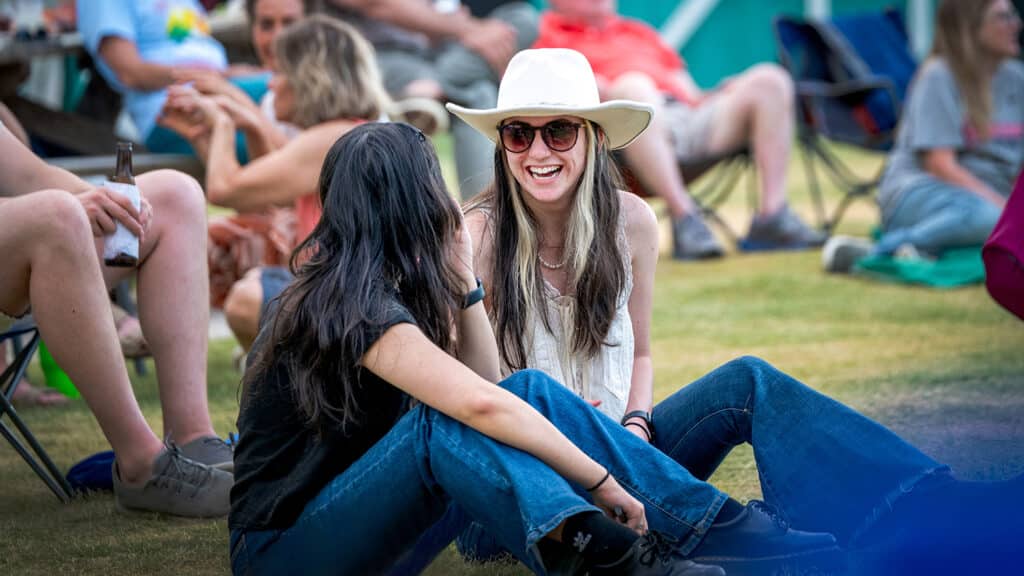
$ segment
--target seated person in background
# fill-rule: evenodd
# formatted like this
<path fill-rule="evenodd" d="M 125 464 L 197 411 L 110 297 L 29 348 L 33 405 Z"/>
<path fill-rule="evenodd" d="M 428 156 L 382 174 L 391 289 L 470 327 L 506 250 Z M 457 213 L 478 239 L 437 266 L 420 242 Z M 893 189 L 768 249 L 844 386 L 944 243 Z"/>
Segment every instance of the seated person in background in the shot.
<path fill-rule="evenodd" d="M 372 47 L 354 28 L 334 18 L 317 14 L 299 21 L 280 34 L 274 45 L 278 70 L 271 81 L 276 117 L 302 127 L 302 132 L 281 147 L 255 158 L 245 166 L 239 165 L 234 146 L 235 128 L 243 125 L 247 118 L 220 104 L 224 101 L 202 95 L 191 89 L 173 90 L 168 99 L 165 117 L 198 117 L 200 128 L 186 127 L 187 134 L 197 150 L 204 150 L 207 167 L 205 187 L 209 202 L 245 213 L 264 211 L 275 206 L 294 206 L 297 223 L 295 236 L 289 243 L 289 249 L 301 242 L 315 226 L 320 217 L 321 207 L 316 195 L 319 169 L 331 145 L 342 135 L 359 123 L 378 120 L 388 102 L 374 59 Z M 224 305 L 228 322 L 243 348 L 248 349 L 257 333 L 260 319 L 268 304 L 292 279 L 285 268 L 255 268 L 231 288 Z"/>
<path fill-rule="evenodd" d="M 220 516 L 227 513 L 233 466 L 232 450 L 215 435 L 208 411 L 206 382 L 208 315 L 205 255 L 205 205 L 199 184 L 181 173 L 163 170 L 137 176 L 143 199 L 142 210 L 137 212 L 125 198 L 103 188 L 91 186 L 70 173 L 44 163 L 0 125 L 0 251 L 5 254 L 5 271 L 0 276 L 0 313 L 19 316 L 30 309 L 49 350 L 78 387 L 115 453 L 114 492 L 118 508 L 149 510 L 184 516 Z M 166 444 L 150 429 L 135 400 L 112 320 L 107 289 L 136 272 L 141 321 L 155 358 Z M 138 270 L 104 267 L 100 259 L 105 235 L 112 232 L 119 221 L 140 237 Z"/>
<path fill-rule="evenodd" d="M 278 120 L 274 112 L 273 91 L 258 87 L 251 88 L 250 92 L 264 91 L 257 104 L 248 93 L 216 71 L 197 69 L 175 70 L 173 74 L 178 83 L 186 83 L 204 95 L 219 97 L 218 102 L 236 117 L 244 117 L 246 121 L 238 123 L 246 136 L 249 157 L 257 157 L 269 151 L 258 146 L 264 146 L 271 150 L 281 146 L 300 131 L 299 127 Z M 264 88 L 276 68 L 273 44 L 278 35 L 288 26 L 304 18 L 309 12 L 310 0 L 246 0 L 245 5 L 254 50 L 264 73 L 254 75 L 249 79 Z M 173 129 L 175 119 L 170 120 L 170 126 L 162 118 L 158 118 L 158 124 Z M 205 151 L 196 151 L 205 160 Z"/>
<path fill-rule="evenodd" d="M 536 36 L 537 10 L 527 2 L 503 0 L 463 0 L 461 9 L 452 12 L 438 11 L 433 0 L 326 0 L 329 12 L 356 26 L 374 45 L 386 88 L 393 99 L 424 98 L 430 101 L 453 101 L 467 106 L 483 108 L 493 106 L 496 100 L 498 81 L 512 54 L 531 45 Z M 483 189 L 492 177 L 493 145 L 465 124 L 457 121 L 451 124 L 460 195 L 468 199 Z M 438 104 L 436 114 L 447 123 L 447 113 Z"/>
<path fill-rule="evenodd" d="M 614 0 L 550 0 L 551 10 L 542 15 L 538 39 L 534 46 L 572 48 L 584 54 L 595 71 L 604 100 L 623 98 L 646 102 L 656 108 L 651 128 L 624 152 L 626 163 L 645 189 L 666 201 L 672 220 L 674 259 L 698 259 L 722 256 L 723 249 L 708 228 L 688 192 L 677 164 L 682 160 L 715 156 L 748 146 L 753 150 L 761 190 L 760 210 L 751 223 L 745 245 L 753 249 L 790 249 L 820 246 L 826 237 L 808 228 L 786 204 L 786 180 L 794 126 L 794 89 L 789 75 L 775 64 L 761 64 L 745 71 L 706 93 L 697 88 L 679 55 L 659 37 L 657 31 L 643 22 L 618 16 Z"/>
<path fill-rule="evenodd" d="M 936 29 L 931 55 L 921 66 L 909 90 L 895 144 L 879 189 L 882 234 L 876 246 L 863 239 L 839 236 L 831 239 L 822 253 L 826 271 L 849 272 L 858 260 L 870 254 L 906 257 L 937 257 L 950 248 L 982 245 L 992 231 L 1024 162 L 1024 66 L 1016 59 L 1021 22 L 1009 0 L 944 0 L 938 7 Z"/>
<path fill-rule="evenodd" d="M 175 73 L 188 69 L 214 71 L 225 74 L 248 73 L 249 69 L 230 71 L 223 45 L 211 37 L 204 8 L 195 0 L 92 0 L 77 3 L 78 26 L 86 48 L 93 57 L 99 71 L 110 86 L 124 96 L 124 104 L 147 148 L 154 151 L 190 153 L 187 143 L 172 132 L 158 127 L 155 122 L 166 98 L 165 89 L 178 80 Z"/>

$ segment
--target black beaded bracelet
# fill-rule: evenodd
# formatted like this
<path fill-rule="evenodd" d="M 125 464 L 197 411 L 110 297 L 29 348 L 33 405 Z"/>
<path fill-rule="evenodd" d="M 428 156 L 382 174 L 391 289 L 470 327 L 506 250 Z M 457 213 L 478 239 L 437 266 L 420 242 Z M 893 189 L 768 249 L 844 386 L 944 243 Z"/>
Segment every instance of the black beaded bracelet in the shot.
<path fill-rule="evenodd" d="M 482 301 L 485 296 L 485 291 L 481 280 L 478 276 L 476 279 L 476 288 L 466 293 L 463 298 L 462 309 L 466 309 L 475 304 Z"/>
<path fill-rule="evenodd" d="M 587 492 L 593 492 L 599 488 L 607 481 L 610 476 L 610 470 L 606 469 L 606 473 L 601 480 L 596 483 L 593 487 L 587 488 Z"/>

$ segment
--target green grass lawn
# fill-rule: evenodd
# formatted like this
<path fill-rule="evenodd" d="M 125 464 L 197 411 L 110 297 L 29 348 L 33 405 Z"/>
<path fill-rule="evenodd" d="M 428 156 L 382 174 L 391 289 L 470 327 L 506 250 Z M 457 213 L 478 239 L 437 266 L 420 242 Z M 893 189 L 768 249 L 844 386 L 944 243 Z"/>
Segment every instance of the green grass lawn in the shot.
<path fill-rule="evenodd" d="M 965 476 L 976 478 L 1000 478 L 1024 471 L 1024 325 L 995 305 L 981 286 L 943 291 L 879 284 L 821 273 L 818 252 L 736 255 L 711 263 L 677 263 L 663 257 L 657 276 L 653 332 L 657 398 L 661 398 L 731 358 L 745 354 L 760 356 L 818 389 L 877 418 Z M 190 521 L 152 515 L 116 514 L 110 494 L 99 494 L 62 506 L 4 442 L 0 447 L 0 574 L 227 574 L 227 521 Z M 80 401 L 58 409 L 26 409 L 21 413 L 62 468 L 108 447 L 86 406 Z M 232 341 L 221 340 L 210 343 L 209 396 L 215 426 L 222 435 L 233 430 L 238 406 L 238 374 L 230 363 Z M 742 500 L 758 496 L 757 476 L 749 448 L 736 449 L 711 481 Z M 435 575 L 526 574 L 522 567 L 467 567 L 449 550 L 428 571 Z M 132 376 L 146 417 L 158 432 L 162 428 L 154 378 Z M 864 234 L 877 216 L 869 203 L 856 204 L 840 231 Z M 792 203 L 804 213 L 808 205 L 802 168 L 793 164 Z M 742 232 L 750 215 L 738 193 L 725 210 L 726 217 Z M 845 152 L 860 173 L 870 173 L 879 159 Z M 829 201 L 835 203 L 836 192 L 829 190 Z"/>

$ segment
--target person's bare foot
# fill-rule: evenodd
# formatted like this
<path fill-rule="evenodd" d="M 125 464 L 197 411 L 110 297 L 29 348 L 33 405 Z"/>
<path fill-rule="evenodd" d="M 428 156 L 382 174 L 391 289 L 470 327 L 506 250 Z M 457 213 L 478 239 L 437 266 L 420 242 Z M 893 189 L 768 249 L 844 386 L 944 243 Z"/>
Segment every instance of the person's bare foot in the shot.
<path fill-rule="evenodd" d="M 45 388 L 40 388 L 33 385 L 23 379 L 18 385 L 14 392 L 11 399 L 13 404 L 20 407 L 49 407 L 67 404 L 69 399 L 64 395 L 58 391 Z"/>

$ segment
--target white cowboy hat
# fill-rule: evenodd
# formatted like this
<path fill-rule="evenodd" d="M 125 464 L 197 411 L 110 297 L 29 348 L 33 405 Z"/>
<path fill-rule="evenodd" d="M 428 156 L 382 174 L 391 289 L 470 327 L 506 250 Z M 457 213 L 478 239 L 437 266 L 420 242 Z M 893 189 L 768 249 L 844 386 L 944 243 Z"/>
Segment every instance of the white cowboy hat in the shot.
<path fill-rule="evenodd" d="M 500 84 L 496 108 L 489 109 L 469 109 L 447 102 L 446 108 L 494 142 L 498 143 L 498 125 L 505 119 L 518 116 L 550 116 L 569 115 L 583 118 L 600 125 L 606 136 L 611 149 L 623 148 L 638 137 L 649 125 L 653 111 L 652 107 L 643 103 L 624 100 L 600 101 L 596 80 L 589 64 L 584 56 L 575 50 L 565 49 L 532 49 L 519 52 L 510 61 Z"/>

